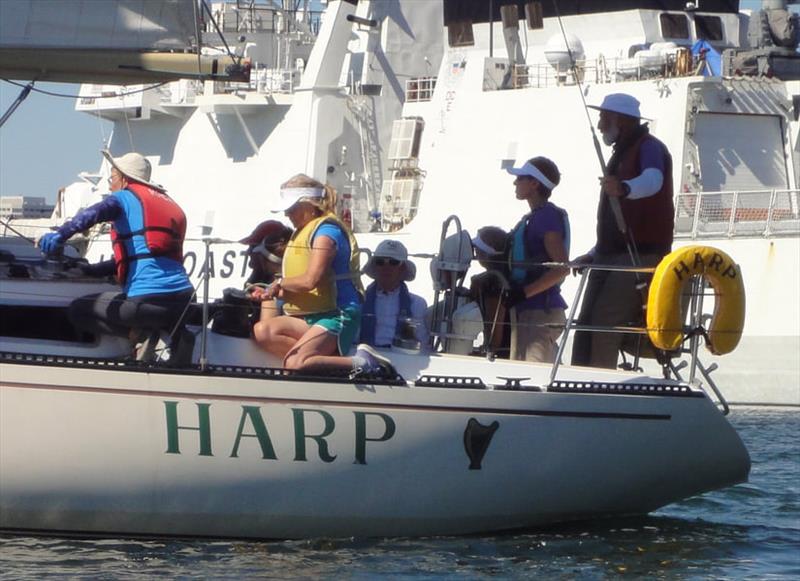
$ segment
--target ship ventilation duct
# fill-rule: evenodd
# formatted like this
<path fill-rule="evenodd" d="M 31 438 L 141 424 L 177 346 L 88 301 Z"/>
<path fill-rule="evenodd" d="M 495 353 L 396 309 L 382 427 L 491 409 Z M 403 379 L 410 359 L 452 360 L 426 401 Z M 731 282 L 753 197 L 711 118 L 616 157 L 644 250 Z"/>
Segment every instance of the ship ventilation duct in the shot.
<path fill-rule="evenodd" d="M 524 64 L 524 57 L 519 36 L 519 14 L 517 5 L 512 4 L 501 6 L 501 15 L 503 27 L 503 33 L 509 60 L 510 67 L 517 65 Z"/>

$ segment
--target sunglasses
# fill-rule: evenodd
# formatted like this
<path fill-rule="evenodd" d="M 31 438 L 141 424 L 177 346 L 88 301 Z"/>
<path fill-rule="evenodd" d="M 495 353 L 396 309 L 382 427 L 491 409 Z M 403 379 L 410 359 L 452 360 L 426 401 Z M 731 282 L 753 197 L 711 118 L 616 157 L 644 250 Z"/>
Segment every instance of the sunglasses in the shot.
<path fill-rule="evenodd" d="M 377 266 L 383 266 L 387 264 L 393 266 L 397 266 L 401 264 L 401 261 L 393 258 L 383 258 L 379 257 L 374 259 L 374 264 Z"/>

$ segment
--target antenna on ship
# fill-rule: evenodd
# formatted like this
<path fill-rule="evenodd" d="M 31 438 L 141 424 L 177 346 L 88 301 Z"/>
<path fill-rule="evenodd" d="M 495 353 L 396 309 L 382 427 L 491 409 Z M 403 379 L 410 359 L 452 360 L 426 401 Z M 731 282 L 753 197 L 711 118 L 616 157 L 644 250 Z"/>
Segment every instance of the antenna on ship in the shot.
<path fill-rule="evenodd" d="M 554 10 L 566 48 L 572 70 L 574 75 L 588 123 L 597 157 L 600 164 L 603 176 L 607 176 L 608 170 L 603 155 L 601 146 L 598 138 L 589 112 L 573 52 L 563 24 L 557 0 L 553 0 Z M 609 196 L 609 201 L 618 229 L 623 235 L 633 266 L 640 267 L 640 261 L 635 241 L 627 227 L 619 200 L 614 197 Z M 637 280 L 640 274 L 636 273 Z"/>

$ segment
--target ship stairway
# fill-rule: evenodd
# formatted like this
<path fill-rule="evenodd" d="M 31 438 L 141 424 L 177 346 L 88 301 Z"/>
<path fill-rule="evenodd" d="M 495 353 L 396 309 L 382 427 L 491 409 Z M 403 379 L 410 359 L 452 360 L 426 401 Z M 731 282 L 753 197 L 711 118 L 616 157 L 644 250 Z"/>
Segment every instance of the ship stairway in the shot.
<path fill-rule="evenodd" d="M 382 178 L 382 165 L 374 106 L 371 96 L 360 94 L 354 94 L 349 97 L 348 106 L 358 123 L 362 160 L 364 171 L 364 183 L 366 190 L 367 213 L 357 213 L 358 218 L 378 209 L 378 197 L 381 190 Z"/>

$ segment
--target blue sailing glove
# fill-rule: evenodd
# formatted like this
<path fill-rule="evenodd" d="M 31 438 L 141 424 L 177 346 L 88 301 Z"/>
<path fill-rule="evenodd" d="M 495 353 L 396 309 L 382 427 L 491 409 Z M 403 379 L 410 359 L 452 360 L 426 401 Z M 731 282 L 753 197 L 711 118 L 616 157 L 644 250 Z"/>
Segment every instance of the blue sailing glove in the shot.
<path fill-rule="evenodd" d="M 44 234 L 39 240 L 38 244 L 44 254 L 52 254 L 58 251 L 64 245 L 64 240 L 60 233 L 54 232 Z"/>

